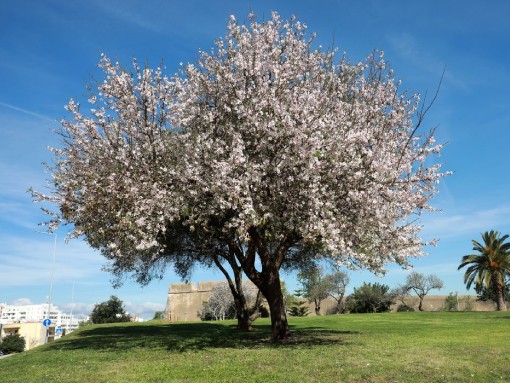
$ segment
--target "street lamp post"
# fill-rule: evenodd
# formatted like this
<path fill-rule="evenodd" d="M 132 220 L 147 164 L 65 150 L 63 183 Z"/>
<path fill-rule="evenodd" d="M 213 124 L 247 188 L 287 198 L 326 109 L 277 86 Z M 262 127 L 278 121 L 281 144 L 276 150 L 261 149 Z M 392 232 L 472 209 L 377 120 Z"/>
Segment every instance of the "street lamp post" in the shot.
<path fill-rule="evenodd" d="M 52 265 L 50 283 L 50 290 L 48 300 L 47 319 L 51 320 L 50 317 L 51 306 L 53 290 L 53 286 L 55 270 L 56 256 L 57 234 L 55 233 L 43 233 L 46 234 L 54 235 L 54 244 L 53 248 Z M 49 337 L 49 326 L 47 326 L 45 339 L 45 343 L 48 343 Z"/>

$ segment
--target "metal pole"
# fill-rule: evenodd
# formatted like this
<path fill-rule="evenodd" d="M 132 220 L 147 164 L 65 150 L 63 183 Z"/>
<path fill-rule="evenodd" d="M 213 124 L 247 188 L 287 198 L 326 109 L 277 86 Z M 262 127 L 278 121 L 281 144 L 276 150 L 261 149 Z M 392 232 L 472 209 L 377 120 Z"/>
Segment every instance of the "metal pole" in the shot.
<path fill-rule="evenodd" d="M 69 333 L 70 327 L 71 329 L 73 319 L 74 301 L 74 294 L 75 284 L 73 281 L 72 294 L 72 300 L 70 317 L 68 321 L 67 328 L 67 333 Z"/>
<path fill-rule="evenodd" d="M 50 282 L 50 289 L 48 302 L 47 319 L 50 319 L 50 315 L 52 299 L 53 289 L 53 285 L 55 270 L 56 256 L 57 234 L 55 233 L 47 233 L 54 235 L 53 257 L 52 258 L 52 268 Z M 50 331 L 49 325 L 46 330 L 46 334 L 45 343 L 48 343 L 49 337 L 49 329 Z"/>

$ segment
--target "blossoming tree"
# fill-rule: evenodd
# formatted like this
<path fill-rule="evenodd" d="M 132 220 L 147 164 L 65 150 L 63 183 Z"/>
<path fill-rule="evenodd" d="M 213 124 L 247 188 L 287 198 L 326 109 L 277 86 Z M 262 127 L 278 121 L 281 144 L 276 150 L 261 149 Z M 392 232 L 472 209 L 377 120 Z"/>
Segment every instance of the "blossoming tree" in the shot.
<path fill-rule="evenodd" d="M 72 223 L 71 235 L 84 237 L 92 247 L 97 248 L 121 270 L 136 270 L 176 261 L 185 256 L 181 244 L 199 236 L 201 247 L 219 243 L 263 294 L 270 307 L 273 341 L 287 338 L 288 328 L 280 281 L 280 268 L 318 256 L 327 256 L 344 265 L 380 271 L 388 261 L 406 265 L 410 256 L 424 255 L 416 215 L 427 208 L 441 176 L 440 166 L 428 160 L 431 154 L 438 154 L 443 146 L 435 144 L 432 132 L 417 134 L 421 119 L 418 97 L 402 92 L 381 55 L 372 55 L 364 63 L 350 64 L 345 57 L 336 60 L 335 52 L 314 48 L 314 38 L 307 35 L 305 25 L 294 19 L 285 22 L 274 12 L 269 20 L 259 23 L 253 16 L 247 25 L 239 24 L 233 16 L 228 23 L 226 36 L 218 41 L 211 53 L 201 52 L 197 62 L 183 67 L 181 72 L 169 79 L 158 69 L 140 68 L 135 61 L 132 75 L 104 56 L 100 63 L 106 77 L 89 99 L 93 109 L 82 115 L 79 104 L 71 99 L 68 108 L 73 118 L 62 122 L 63 147 L 54 150 L 56 159 L 52 169 L 52 193 L 48 196 L 36 193 L 37 199 L 55 202 L 59 207 L 52 224 Z"/>

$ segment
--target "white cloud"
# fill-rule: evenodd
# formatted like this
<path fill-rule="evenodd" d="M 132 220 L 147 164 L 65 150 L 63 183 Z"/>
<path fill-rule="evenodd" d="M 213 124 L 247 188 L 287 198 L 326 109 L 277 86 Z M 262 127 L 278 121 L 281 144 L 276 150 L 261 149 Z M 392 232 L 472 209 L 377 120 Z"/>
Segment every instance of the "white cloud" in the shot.
<path fill-rule="evenodd" d="M 0 279 L 4 288 L 8 287 L 47 284 L 52 273 L 53 243 L 53 238 L 35 233 L 32 238 L 18 236 L 0 235 L 2 246 L 0 250 L 0 262 L 2 266 L 0 270 Z M 88 247 L 84 242 L 71 241 L 66 245 L 60 237 L 56 247 L 55 256 L 56 261 L 54 278 L 55 282 L 62 281 L 75 281 L 86 280 L 99 273 L 104 260 L 98 253 Z"/>
<path fill-rule="evenodd" d="M 14 301 L 9 303 L 11 305 L 18 306 L 31 305 L 34 303 L 28 298 L 19 298 L 15 300 Z"/>
<path fill-rule="evenodd" d="M 124 302 L 125 310 L 131 315 L 135 315 L 144 318 L 145 320 L 152 319 L 156 311 L 164 311 L 165 307 L 165 303 L 146 302 L 138 303 L 128 302 Z"/>
<path fill-rule="evenodd" d="M 17 106 L 2 102 L 0 102 L 0 106 L 19 112 L 40 119 L 48 121 L 51 121 L 53 124 L 55 121 L 55 119 L 23 108 L 17 107 Z"/>
<path fill-rule="evenodd" d="M 147 301 L 139 303 L 125 301 L 123 305 L 127 313 L 143 318 L 146 320 L 152 319 L 156 311 L 165 311 L 165 304 Z M 72 313 L 74 317 L 83 318 L 90 315 L 96 304 L 79 302 L 77 303 L 64 304 L 58 307 L 67 314 Z"/>
<path fill-rule="evenodd" d="M 441 212 L 434 213 L 432 217 L 424 220 L 424 227 L 422 231 L 422 235 L 427 238 L 435 237 L 436 238 L 451 238 L 459 236 L 472 235 L 476 236 L 481 233 L 493 229 L 497 230 L 500 227 L 504 226 L 506 227 L 510 226 L 510 206 L 503 205 L 498 207 L 489 209 L 472 211 L 467 213 L 462 214 L 446 215 L 441 216 Z"/>
<path fill-rule="evenodd" d="M 90 315 L 94 307 L 94 304 L 88 303 L 72 303 L 68 304 L 65 304 L 58 307 L 64 312 L 68 314 L 72 314 L 74 318 L 83 319 Z"/>

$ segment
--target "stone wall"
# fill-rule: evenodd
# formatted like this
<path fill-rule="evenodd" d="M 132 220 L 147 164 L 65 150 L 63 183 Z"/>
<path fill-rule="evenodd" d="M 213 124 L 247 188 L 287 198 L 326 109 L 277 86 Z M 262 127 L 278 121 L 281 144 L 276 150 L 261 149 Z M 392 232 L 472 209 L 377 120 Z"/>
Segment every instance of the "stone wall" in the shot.
<path fill-rule="evenodd" d="M 169 288 L 167 302 L 165 312 L 165 319 L 171 322 L 190 321 L 196 321 L 200 320 L 199 312 L 201 311 L 203 303 L 208 300 L 212 289 L 215 285 L 227 282 L 223 281 L 207 281 L 209 282 L 189 283 L 181 283 L 171 284 Z M 459 310 L 465 310 L 467 301 L 471 302 L 471 311 L 493 311 L 497 306 L 491 302 L 480 302 L 476 301 L 476 296 L 458 296 Z M 425 297 L 423 306 L 425 311 L 440 311 L 443 309 L 446 296 L 430 295 Z M 321 314 L 329 314 L 334 313 L 336 302 L 331 297 L 321 303 Z M 418 309 L 418 297 L 410 297 L 405 302 L 417 311 Z M 307 303 L 311 315 L 315 315 L 313 303 Z M 392 311 L 396 311 L 398 303 L 392 306 Z M 244 283 L 251 284 L 250 280 Z"/>
<path fill-rule="evenodd" d="M 227 282 L 221 281 L 207 281 L 209 282 L 189 283 L 181 283 L 171 284 L 169 287 L 167 302 L 165 312 L 165 319 L 171 322 L 186 321 L 193 321 L 200 320 L 199 312 L 202 308 L 203 302 L 208 301 L 212 289 L 215 285 Z"/>
<path fill-rule="evenodd" d="M 494 311 L 496 308 L 496 304 L 492 302 L 478 302 L 476 296 L 458 296 L 458 310 L 461 311 L 466 310 L 467 307 L 471 306 L 469 311 Z M 425 311 L 442 311 L 444 306 L 446 296 L 442 295 L 429 295 L 424 298 L 423 307 Z M 336 302 L 333 298 L 329 298 L 321 303 L 321 314 L 330 314 L 335 312 Z M 418 311 L 419 299 L 415 296 L 411 296 L 405 300 L 406 304 Z M 314 304 L 306 302 L 306 305 L 309 309 L 310 315 L 315 315 L 314 310 Z M 391 310 L 396 312 L 400 302 L 397 302 L 396 304 L 392 305 Z"/>

